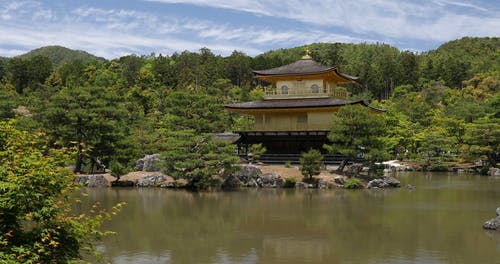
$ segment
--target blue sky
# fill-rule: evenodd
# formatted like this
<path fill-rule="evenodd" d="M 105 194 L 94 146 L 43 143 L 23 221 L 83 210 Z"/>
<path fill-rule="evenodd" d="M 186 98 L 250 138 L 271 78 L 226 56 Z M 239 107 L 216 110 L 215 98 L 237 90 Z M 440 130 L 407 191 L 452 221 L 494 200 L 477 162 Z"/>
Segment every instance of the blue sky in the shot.
<path fill-rule="evenodd" d="M 402 50 L 423 51 L 434 49 L 445 42 L 466 36 L 491 37 L 500 37 L 500 0 L 476 0 L 472 1 L 450 0 L 315 0 L 308 1 L 290 0 L 256 0 L 252 1 L 234 0 L 94 0 L 90 1 L 74 0 L 0 0 L 0 56 L 11 57 L 42 46 L 61 45 L 69 48 L 82 50 L 110 59 L 130 54 L 147 55 L 151 53 L 170 54 L 187 50 L 196 51 L 203 47 L 211 49 L 214 53 L 226 56 L 236 49 L 253 57 L 268 50 L 293 47 L 316 42 L 374 43 L 379 42 L 390 44 Z"/>

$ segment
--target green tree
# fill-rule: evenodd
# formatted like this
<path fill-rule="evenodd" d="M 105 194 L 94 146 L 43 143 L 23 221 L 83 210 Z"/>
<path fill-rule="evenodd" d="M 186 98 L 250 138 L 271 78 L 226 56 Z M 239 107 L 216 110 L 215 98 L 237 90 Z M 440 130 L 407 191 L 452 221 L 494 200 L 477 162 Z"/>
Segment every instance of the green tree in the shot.
<path fill-rule="evenodd" d="M 16 130 L 12 123 L 0 122 L 0 263 L 76 263 L 81 257 L 81 250 L 93 251 L 92 241 L 98 239 L 107 233 L 98 230 L 104 219 L 116 213 L 117 206 L 110 213 L 102 212 L 77 215 L 72 215 L 69 200 L 73 190 L 73 175 L 65 168 L 68 160 L 67 150 L 63 149 L 49 149 L 44 146 L 45 140 L 42 134 L 30 134 Z"/>
<path fill-rule="evenodd" d="M 18 96 L 17 95 L 14 91 L 10 91 L 6 89 L 3 85 L 0 84 L 0 120 L 12 118 L 15 116 L 14 109 L 17 105 Z"/>
<path fill-rule="evenodd" d="M 376 162 L 387 157 L 387 152 L 382 138 L 385 132 L 385 121 L 381 115 L 372 113 L 369 108 L 359 105 L 354 105 L 350 106 L 343 106 L 338 112 L 334 114 L 332 122 L 333 126 L 328 136 L 331 144 L 325 144 L 325 149 L 333 154 L 340 154 L 346 156 L 338 170 L 342 171 L 347 163 L 354 160 L 359 154 L 364 153 L 365 159 L 369 162 Z"/>
<path fill-rule="evenodd" d="M 164 126 L 172 130 L 192 129 L 199 133 L 210 133 L 223 132 L 228 125 L 229 122 L 228 115 L 223 109 L 223 102 L 221 98 L 202 93 L 193 93 L 182 91 L 178 91 L 171 94 L 166 99 L 166 103 L 165 116 L 163 120 Z"/>
<path fill-rule="evenodd" d="M 310 149 L 308 152 L 302 153 L 300 160 L 300 170 L 303 176 L 305 177 L 309 177 L 309 181 L 311 181 L 313 176 L 315 175 L 319 175 L 320 171 L 321 171 L 321 167 L 323 164 L 323 156 L 319 150 L 314 149 Z"/>
<path fill-rule="evenodd" d="M 250 146 L 250 151 L 253 155 L 254 158 L 258 161 L 263 154 L 267 151 L 266 147 L 265 147 L 260 143 L 258 144 L 254 144 Z"/>
<path fill-rule="evenodd" d="M 84 161 L 88 161 L 91 172 L 99 157 L 104 164 L 108 164 L 113 159 L 120 159 L 120 161 L 125 163 L 135 155 L 130 140 L 127 139 L 126 112 L 121 103 L 121 99 L 115 94 L 101 87 L 86 87 L 64 88 L 56 94 L 50 98 L 50 101 L 44 109 L 39 109 L 40 115 L 39 117 L 53 142 L 60 142 L 64 147 L 77 142 L 77 155 L 75 165 L 75 172 L 83 172 Z M 124 156 L 117 157 L 118 152 L 123 149 L 127 150 L 122 152 Z"/>
<path fill-rule="evenodd" d="M 202 190 L 214 186 L 222 184 L 217 176 L 223 173 L 229 174 L 235 170 L 235 164 L 239 162 L 239 158 L 236 156 L 234 146 L 228 142 L 219 140 L 214 140 L 212 134 L 199 134 L 192 130 L 182 130 L 180 131 L 170 131 L 165 139 L 164 147 L 165 151 L 161 155 L 163 162 L 163 170 L 166 174 L 178 179 L 182 178 L 188 181 L 188 188 L 196 190 Z"/>
<path fill-rule="evenodd" d="M 23 59 L 18 58 L 14 58 L 10 60 L 9 61 L 9 71 L 11 74 L 11 79 L 10 81 L 14 86 L 17 93 L 22 94 L 24 89 L 28 86 L 29 81 L 28 70 L 28 61 Z"/>
<path fill-rule="evenodd" d="M 44 56 L 39 55 L 32 58 L 28 61 L 27 68 L 27 73 L 29 80 L 29 85 L 31 89 L 35 89 L 34 85 L 45 83 L 45 80 L 52 74 L 53 66 L 51 62 L 48 58 Z"/>
<path fill-rule="evenodd" d="M 456 143 L 452 137 L 447 136 L 446 130 L 442 127 L 429 127 L 416 135 L 417 139 L 418 149 L 418 160 L 423 161 L 424 163 L 425 169 L 432 170 L 442 170 L 446 169 L 444 162 L 451 159 L 451 152 L 454 148 Z"/>
<path fill-rule="evenodd" d="M 486 160 L 490 166 L 497 167 L 496 163 L 500 157 L 500 119 L 496 118 L 484 118 L 474 122 L 467 127 L 464 141 L 466 142 L 467 148 L 466 152 L 475 158 L 480 158 Z"/>

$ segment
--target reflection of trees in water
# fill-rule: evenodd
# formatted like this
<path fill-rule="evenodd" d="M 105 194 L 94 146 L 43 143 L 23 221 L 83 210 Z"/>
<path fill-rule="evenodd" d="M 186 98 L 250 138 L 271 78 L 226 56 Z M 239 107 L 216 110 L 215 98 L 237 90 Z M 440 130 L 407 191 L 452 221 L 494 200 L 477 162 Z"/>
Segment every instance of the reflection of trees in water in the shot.
<path fill-rule="evenodd" d="M 439 260 L 464 263 L 486 261 L 498 255 L 498 243 L 492 243 L 492 237 L 498 242 L 498 236 L 486 236 L 481 231 L 484 215 L 476 214 L 481 206 L 489 206 L 500 199 L 500 195 L 485 178 L 466 178 L 466 183 L 472 184 L 473 188 L 468 188 L 463 179 L 433 176 L 432 183 L 438 185 L 448 184 L 446 189 L 429 188 L 425 178 L 412 178 L 408 176 L 404 179 L 418 188 L 410 192 L 404 188 L 393 190 L 285 190 L 281 189 L 261 190 L 253 189 L 234 192 L 209 192 L 195 193 L 157 189 L 117 189 L 91 190 L 89 200 L 99 200 L 106 208 L 120 200 L 128 203 L 121 213 L 106 227 L 118 232 L 117 236 L 108 239 L 105 244 L 108 256 L 121 256 L 124 252 L 160 256 L 168 255 L 173 263 L 225 262 L 248 263 L 265 262 L 270 263 L 285 259 L 287 263 L 314 262 L 335 262 L 350 261 L 363 263 L 393 260 L 435 260 L 436 254 Z M 486 219 L 491 213 L 491 207 L 487 212 Z"/>

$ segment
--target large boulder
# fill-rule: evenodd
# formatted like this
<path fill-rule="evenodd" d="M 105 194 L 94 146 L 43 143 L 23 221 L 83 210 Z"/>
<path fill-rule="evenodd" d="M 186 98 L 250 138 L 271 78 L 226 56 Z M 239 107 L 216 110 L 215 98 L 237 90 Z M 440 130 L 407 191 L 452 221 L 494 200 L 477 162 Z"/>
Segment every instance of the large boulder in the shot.
<path fill-rule="evenodd" d="M 391 176 L 385 176 L 381 178 L 390 186 L 388 187 L 400 187 L 401 183 L 400 181 L 395 178 Z"/>
<path fill-rule="evenodd" d="M 248 184 L 251 183 L 251 180 L 259 178 L 262 174 L 262 171 L 256 166 L 251 164 L 245 164 L 240 166 L 241 169 L 235 172 L 231 175 L 235 177 L 244 184 Z"/>
<path fill-rule="evenodd" d="M 136 169 L 137 171 L 156 172 L 161 170 L 158 166 L 158 162 L 160 161 L 159 154 L 153 154 L 151 155 L 146 155 L 142 158 L 136 161 Z"/>
<path fill-rule="evenodd" d="M 222 188 L 229 189 L 233 189 L 238 188 L 244 184 L 239 180 L 239 178 L 233 175 L 231 175 L 227 177 L 222 184 Z"/>
<path fill-rule="evenodd" d="M 385 188 L 389 186 L 383 179 L 376 179 L 369 181 L 367 187 L 368 189 L 375 188 Z"/>
<path fill-rule="evenodd" d="M 336 176 L 334 179 L 334 181 L 335 183 L 340 185 L 344 185 L 345 181 L 344 177 L 340 176 Z"/>
<path fill-rule="evenodd" d="M 377 179 L 372 180 L 369 182 L 368 183 L 367 188 L 379 188 L 396 187 L 400 187 L 401 184 L 400 181 L 393 177 L 389 176 L 384 176 L 384 177 Z"/>
<path fill-rule="evenodd" d="M 257 184 L 258 182 L 261 187 L 281 187 L 284 183 L 284 181 L 279 174 L 272 172 L 274 173 L 270 173 L 262 174 L 257 180 L 256 178 Z"/>
<path fill-rule="evenodd" d="M 496 213 L 497 217 L 491 219 L 483 224 L 483 228 L 485 229 L 494 230 L 500 230 L 500 208 L 499 206 L 496 210 Z"/>
<path fill-rule="evenodd" d="M 87 187 L 106 187 L 108 186 L 108 182 L 104 176 L 102 175 L 79 175 L 75 180 L 75 182 Z"/>
<path fill-rule="evenodd" d="M 154 187 L 159 186 L 159 185 L 167 180 L 167 176 L 164 175 L 160 173 L 153 173 L 155 174 L 148 175 L 142 178 L 138 179 L 135 185 L 135 186 L 140 187 Z"/>
<path fill-rule="evenodd" d="M 500 168 L 491 167 L 488 172 L 488 175 L 491 176 L 498 176 L 496 177 L 500 176 Z"/>

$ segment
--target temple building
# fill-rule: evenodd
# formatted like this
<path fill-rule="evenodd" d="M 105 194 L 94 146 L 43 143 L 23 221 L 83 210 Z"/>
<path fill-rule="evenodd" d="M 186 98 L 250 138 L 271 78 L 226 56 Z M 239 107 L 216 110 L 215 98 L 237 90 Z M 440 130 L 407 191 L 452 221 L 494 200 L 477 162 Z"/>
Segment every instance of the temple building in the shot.
<path fill-rule="evenodd" d="M 347 92 L 343 89 L 339 89 L 337 85 L 357 82 L 357 77 L 340 73 L 337 67 L 322 66 L 307 54 L 302 59 L 287 65 L 270 69 L 253 71 L 256 78 L 271 84 L 265 88 L 265 96 L 263 100 L 231 104 L 225 106 L 227 111 L 241 114 L 253 117 L 254 123 L 252 127 L 244 131 L 236 131 L 240 136 L 237 142 L 239 150 L 245 154 L 249 145 L 261 143 L 267 148 L 266 155 L 288 155 L 297 157 L 311 148 L 323 151 L 323 145 L 328 142 L 327 136 L 332 126 L 332 114 L 338 111 L 342 106 L 359 104 L 368 107 L 362 100 L 356 101 L 347 100 Z M 379 112 L 384 110 L 369 107 L 374 111 Z"/>

